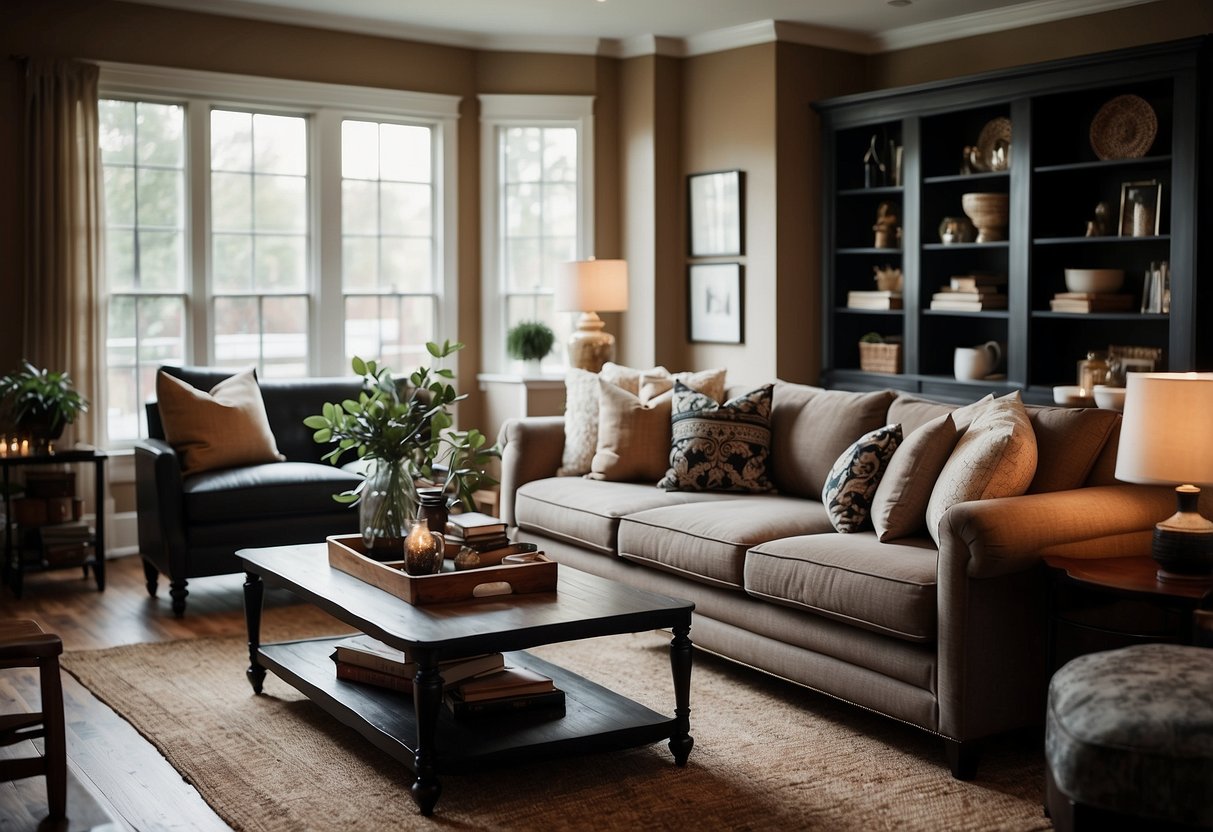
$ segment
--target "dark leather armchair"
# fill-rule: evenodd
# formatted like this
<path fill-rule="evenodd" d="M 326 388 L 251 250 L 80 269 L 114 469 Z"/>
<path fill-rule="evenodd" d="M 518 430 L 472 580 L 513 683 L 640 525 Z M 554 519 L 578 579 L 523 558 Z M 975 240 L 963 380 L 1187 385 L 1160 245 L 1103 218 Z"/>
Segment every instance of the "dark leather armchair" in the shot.
<path fill-rule="evenodd" d="M 139 441 L 135 447 L 138 536 L 149 593 L 155 597 L 160 573 L 168 575 L 172 610 L 177 617 L 184 616 L 188 579 L 243 571 L 235 552 L 243 548 L 323 541 L 327 535 L 357 533 L 357 511 L 334 501 L 332 495 L 357 485 L 359 475 L 320 460 L 329 447 L 313 443 L 313 430 L 303 425 L 304 417 L 320 412 L 324 402 L 357 397 L 362 382 L 351 377 L 259 381 L 268 417 L 278 448 L 288 461 L 196 473 L 183 478 L 177 453 L 165 441 L 156 403 L 147 404 L 149 439 Z M 163 367 L 165 371 L 199 389 L 209 390 L 233 371 L 202 367 Z"/>

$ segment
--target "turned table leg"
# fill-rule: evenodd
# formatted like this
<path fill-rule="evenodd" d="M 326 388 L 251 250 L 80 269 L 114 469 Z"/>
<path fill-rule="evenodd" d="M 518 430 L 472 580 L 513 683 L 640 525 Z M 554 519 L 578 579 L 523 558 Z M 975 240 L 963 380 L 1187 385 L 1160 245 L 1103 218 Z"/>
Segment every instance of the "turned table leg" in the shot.
<path fill-rule="evenodd" d="M 421 651 L 417 657 L 418 670 L 414 678 L 413 693 L 417 730 L 417 744 L 415 756 L 415 779 L 410 789 L 412 797 L 419 807 L 422 815 L 427 816 L 432 814 L 442 789 L 437 777 L 437 751 L 435 747 L 435 736 L 442 695 L 442 679 L 438 669 L 436 656 L 430 651 Z"/>
<path fill-rule="evenodd" d="M 676 724 L 674 733 L 669 742 L 669 747 L 678 766 L 685 766 L 695 740 L 689 735 L 689 713 L 690 683 L 692 664 L 692 643 L 689 637 L 690 623 L 673 628 L 673 637 L 670 648 L 670 652 L 676 704 L 675 713 Z"/>
<path fill-rule="evenodd" d="M 244 595 L 245 613 L 248 635 L 249 667 L 245 673 L 256 695 L 263 691 L 263 684 L 267 670 L 259 664 L 258 656 L 260 637 L 260 628 L 263 605 L 264 586 L 260 575 L 247 571 L 244 586 Z"/>

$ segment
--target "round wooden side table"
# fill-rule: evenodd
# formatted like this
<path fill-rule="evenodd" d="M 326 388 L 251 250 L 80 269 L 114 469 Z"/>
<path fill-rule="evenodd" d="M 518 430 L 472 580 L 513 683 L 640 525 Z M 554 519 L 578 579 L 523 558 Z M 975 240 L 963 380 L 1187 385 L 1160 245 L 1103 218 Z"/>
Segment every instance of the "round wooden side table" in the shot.
<path fill-rule="evenodd" d="M 1157 564 L 1151 557 L 1087 559 L 1048 556 L 1043 561 L 1051 569 L 1049 597 L 1049 664 L 1051 673 L 1079 655 L 1138 644 L 1155 642 L 1191 644 L 1194 637 L 1193 613 L 1203 596 L 1213 589 L 1213 580 L 1206 583 L 1161 582 L 1156 578 Z"/>

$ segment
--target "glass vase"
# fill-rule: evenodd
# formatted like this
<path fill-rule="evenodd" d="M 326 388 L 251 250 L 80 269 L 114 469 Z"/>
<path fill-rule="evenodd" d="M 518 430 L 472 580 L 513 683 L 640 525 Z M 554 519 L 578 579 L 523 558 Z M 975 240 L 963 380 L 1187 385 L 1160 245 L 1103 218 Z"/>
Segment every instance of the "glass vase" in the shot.
<path fill-rule="evenodd" d="M 417 503 L 413 481 L 402 462 L 390 460 L 373 460 L 367 474 L 367 479 L 359 503 L 359 528 L 365 545 L 371 551 L 400 550 L 416 515 Z"/>

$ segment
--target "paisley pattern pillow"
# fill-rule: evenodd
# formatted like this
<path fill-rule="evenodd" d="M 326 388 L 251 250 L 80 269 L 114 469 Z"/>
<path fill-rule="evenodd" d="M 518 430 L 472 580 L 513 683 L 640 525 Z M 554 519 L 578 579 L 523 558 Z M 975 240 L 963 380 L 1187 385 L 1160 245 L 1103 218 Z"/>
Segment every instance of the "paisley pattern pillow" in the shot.
<path fill-rule="evenodd" d="M 771 436 L 770 421 L 773 385 L 769 384 L 720 404 L 676 380 L 672 408 L 672 437 L 669 469 L 657 485 L 664 490 L 766 492 L 773 490 L 767 472 Z"/>
<path fill-rule="evenodd" d="M 831 469 L 822 493 L 822 501 L 826 506 L 830 522 L 839 533 L 858 532 L 868 521 L 873 498 L 882 477 L 902 440 L 902 428 L 900 424 L 890 424 L 864 435 L 842 454 Z"/>

